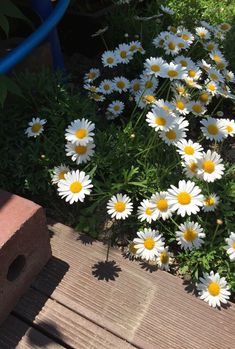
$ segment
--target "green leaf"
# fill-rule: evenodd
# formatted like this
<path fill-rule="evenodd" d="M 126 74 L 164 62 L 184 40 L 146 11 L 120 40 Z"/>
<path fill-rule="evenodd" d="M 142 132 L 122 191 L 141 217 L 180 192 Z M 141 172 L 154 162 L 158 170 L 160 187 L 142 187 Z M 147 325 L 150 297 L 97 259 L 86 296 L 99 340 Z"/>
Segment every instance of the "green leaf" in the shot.
<path fill-rule="evenodd" d="M 3 107 L 5 100 L 7 96 L 7 87 L 5 83 L 4 84 L 4 80 L 1 79 L 1 76 L 0 78 L 0 103 L 1 107 Z"/>
<path fill-rule="evenodd" d="M 23 97 L 21 90 L 17 84 L 11 79 L 5 76 L 5 81 L 8 91 L 12 93 L 21 97 Z"/>
<path fill-rule="evenodd" d="M 17 18 L 21 19 L 25 21 L 31 26 L 33 26 L 32 25 L 31 21 L 27 19 L 17 6 L 14 5 L 11 0 L 1 0 L 0 3 L 0 13 L 8 17 Z"/>
<path fill-rule="evenodd" d="M 7 94 L 8 91 L 12 93 L 22 97 L 23 96 L 20 89 L 16 83 L 13 80 L 6 76 L 2 75 L 0 77 L 0 105 L 3 107 Z"/>
<path fill-rule="evenodd" d="M 0 14 L 0 26 L 5 33 L 7 37 L 9 33 L 9 23 L 6 17 L 6 16 L 1 13 Z"/>

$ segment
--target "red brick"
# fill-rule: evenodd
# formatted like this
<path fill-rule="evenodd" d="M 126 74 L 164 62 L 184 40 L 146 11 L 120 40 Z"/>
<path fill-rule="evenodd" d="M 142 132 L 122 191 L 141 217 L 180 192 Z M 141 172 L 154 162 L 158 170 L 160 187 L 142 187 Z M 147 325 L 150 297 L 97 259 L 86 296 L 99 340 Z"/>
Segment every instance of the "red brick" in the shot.
<path fill-rule="evenodd" d="M 45 215 L 42 207 L 30 201 L 13 194 L 0 190 L 0 281 L 0 324 L 4 320 L 22 295 L 28 288 L 36 276 L 47 262 L 51 256 L 51 251 Z"/>

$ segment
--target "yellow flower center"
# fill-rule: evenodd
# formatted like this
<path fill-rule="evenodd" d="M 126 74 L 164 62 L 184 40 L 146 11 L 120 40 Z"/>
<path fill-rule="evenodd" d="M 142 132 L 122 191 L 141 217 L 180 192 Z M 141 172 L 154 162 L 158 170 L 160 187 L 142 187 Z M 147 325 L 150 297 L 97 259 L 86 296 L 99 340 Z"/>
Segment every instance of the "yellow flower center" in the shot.
<path fill-rule="evenodd" d="M 168 207 L 168 203 L 166 199 L 161 199 L 157 201 L 156 205 L 158 209 L 158 210 L 163 211 L 161 212 L 167 211 Z"/>
<path fill-rule="evenodd" d="M 199 32 L 198 34 L 202 39 L 205 38 L 206 34 L 203 32 Z"/>
<path fill-rule="evenodd" d="M 65 177 L 65 173 L 66 175 L 67 171 L 61 171 L 58 176 L 60 180 L 64 179 Z"/>
<path fill-rule="evenodd" d="M 159 72 L 160 70 L 160 66 L 156 64 L 152 64 L 154 65 L 151 65 L 151 70 L 154 72 Z"/>
<path fill-rule="evenodd" d="M 194 162 L 193 162 L 189 164 L 189 168 L 192 172 L 196 172 L 197 167 L 198 167 L 196 163 Z"/>
<path fill-rule="evenodd" d="M 185 105 L 183 101 L 179 100 L 177 101 L 176 102 L 176 107 L 181 110 L 183 110 L 185 107 Z"/>
<path fill-rule="evenodd" d="M 183 60 L 181 60 L 180 63 L 183 67 L 187 67 L 188 63 L 187 61 Z"/>
<path fill-rule="evenodd" d="M 212 73 L 211 72 L 210 76 L 212 80 L 218 80 L 218 76 L 216 74 Z"/>
<path fill-rule="evenodd" d="M 178 45 L 179 48 L 182 48 L 186 45 L 182 42 L 179 42 Z"/>
<path fill-rule="evenodd" d="M 140 87 L 140 84 L 139 83 L 135 83 L 133 86 L 133 90 L 136 92 L 139 91 Z"/>
<path fill-rule="evenodd" d="M 153 86 L 153 82 L 151 81 L 146 81 L 145 84 L 145 88 L 152 88 Z"/>
<path fill-rule="evenodd" d="M 196 76 L 196 72 L 193 70 L 189 70 L 188 75 L 192 78 L 194 78 Z"/>
<path fill-rule="evenodd" d="M 214 92 L 216 88 L 214 84 L 208 84 L 208 89 L 213 92 L 213 90 Z"/>
<path fill-rule="evenodd" d="M 169 77 L 177 77 L 178 76 L 178 72 L 174 70 L 169 70 L 167 74 L 168 74 Z"/>
<path fill-rule="evenodd" d="M 145 215 L 146 214 L 150 216 L 152 215 L 152 209 L 148 207 L 147 207 L 145 211 Z"/>
<path fill-rule="evenodd" d="M 202 168 L 203 168 L 205 172 L 209 173 L 213 173 L 215 169 L 215 165 L 213 161 L 209 160 L 207 160 L 203 162 Z"/>
<path fill-rule="evenodd" d="M 110 85 L 108 84 L 104 84 L 104 87 L 103 85 L 104 90 L 108 91 L 109 89 L 110 91 Z"/>
<path fill-rule="evenodd" d="M 75 132 L 75 136 L 80 139 L 82 139 L 86 137 L 88 132 L 87 131 L 86 129 L 82 128 L 81 129 L 77 129 Z"/>
<path fill-rule="evenodd" d="M 155 244 L 155 242 L 153 238 L 149 238 L 145 239 L 144 243 L 144 247 L 149 250 L 152 250 L 154 248 Z"/>
<path fill-rule="evenodd" d="M 166 124 L 166 120 L 162 117 L 157 116 L 155 119 L 155 123 L 160 126 L 164 126 Z"/>
<path fill-rule="evenodd" d="M 113 107 L 114 111 L 119 111 L 120 110 L 120 106 L 118 105 L 114 105 Z"/>
<path fill-rule="evenodd" d="M 233 250 L 235 250 L 235 241 L 232 245 Z"/>
<path fill-rule="evenodd" d="M 175 131 L 174 130 L 170 130 L 165 133 L 165 134 L 168 139 L 172 140 L 176 139 L 176 135 L 177 136 Z"/>
<path fill-rule="evenodd" d="M 123 58 L 123 59 L 127 57 L 127 52 L 125 51 L 121 51 L 120 54 L 121 58 Z"/>
<path fill-rule="evenodd" d="M 213 43 L 209 43 L 207 46 L 207 49 L 210 51 L 214 49 L 215 45 Z"/>
<path fill-rule="evenodd" d="M 177 31 L 177 28 L 173 26 L 172 27 L 171 25 L 169 30 L 174 33 L 178 32 Z"/>
<path fill-rule="evenodd" d="M 189 38 L 190 37 L 186 34 L 184 32 L 181 36 L 183 40 L 188 40 Z"/>
<path fill-rule="evenodd" d="M 213 197 L 207 197 L 204 202 L 205 206 L 211 206 L 215 204 L 215 201 Z"/>
<path fill-rule="evenodd" d="M 202 108 L 201 105 L 197 104 L 196 104 L 192 106 L 193 111 L 197 113 L 198 113 L 202 112 Z"/>
<path fill-rule="evenodd" d="M 135 243 L 133 242 L 131 242 L 128 247 L 130 253 L 134 255 L 136 254 L 137 250 L 134 246 L 135 246 Z"/>
<path fill-rule="evenodd" d="M 170 50 L 174 50 L 176 48 L 176 44 L 175 46 L 174 42 L 170 42 L 169 41 L 168 46 Z"/>
<path fill-rule="evenodd" d="M 108 57 L 107 59 L 107 63 L 110 64 L 111 64 L 115 61 L 114 60 L 112 57 Z"/>
<path fill-rule="evenodd" d="M 70 191 L 73 193 L 79 193 L 82 189 L 82 184 L 78 181 L 73 182 L 70 186 Z"/>
<path fill-rule="evenodd" d="M 152 103 L 156 100 L 154 96 L 152 95 L 147 95 L 143 97 L 144 101 L 146 101 L 148 103 Z"/>
<path fill-rule="evenodd" d="M 214 135 L 218 134 L 219 130 L 217 126 L 214 124 L 209 124 L 207 127 L 208 132 L 213 135 Z"/>
<path fill-rule="evenodd" d="M 191 195 L 186 192 L 180 192 L 177 196 L 178 202 L 182 205 L 186 205 L 190 204 L 191 200 Z"/>
<path fill-rule="evenodd" d="M 96 77 L 96 73 L 95 72 L 92 72 L 88 73 L 88 79 L 92 80 L 93 79 Z"/>
<path fill-rule="evenodd" d="M 225 68 L 225 64 L 222 62 L 218 62 L 220 63 L 217 63 L 216 67 L 219 69 L 221 69 Z"/>
<path fill-rule="evenodd" d="M 123 89 L 125 87 L 125 83 L 122 81 L 118 81 L 117 84 L 116 84 L 118 88 Z"/>
<path fill-rule="evenodd" d="M 134 51 L 137 50 L 137 46 L 136 45 L 132 45 L 129 49 L 132 53 Z"/>
<path fill-rule="evenodd" d="M 229 125 L 227 125 L 226 128 L 227 132 L 229 133 L 233 132 L 233 127 Z"/>
<path fill-rule="evenodd" d="M 212 58 L 214 61 L 219 62 L 220 62 L 221 58 L 220 56 L 215 54 Z"/>
<path fill-rule="evenodd" d="M 220 293 L 220 288 L 219 284 L 215 282 L 211 282 L 208 286 L 208 291 L 210 294 L 210 295 L 214 296 L 214 297 L 219 295 Z"/>
<path fill-rule="evenodd" d="M 160 253 L 160 260 L 162 264 L 167 264 L 169 260 L 169 256 L 167 252 L 168 251 L 164 251 Z"/>
<path fill-rule="evenodd" d="M 114 209 L 118 212 L 123 212 L 126 208 L 126 204 L 122 201 L 117 201 L 114 206 Z"/>
<path fill-rule="evenodd" d="M 183 87 L 177 87 L 177 90 L 179 94 L 184 94 L 185 92 L 185 88 Z"/>
<path fill-rule="evenodd" d="M 184 149 L 185 154 L 189 155 L 193 155 L 195 152 L 194 148 L 191 146 L 185 146 Z"/>
<path fill-rule="evenodd" d="M 159 42 L 159 46 L 163 46 L 164 42 L 164 39 L 161 39 Z"/>
<path fill-rule="evenodd" d="M 36 133 L 40 131 L 42 127 L 43 126 L 39 123 L 36 123 L 32 125 L 31 129 L 33 133 Z"/>
<path fill-rule="evenodd" d="M 170 110 L 168 106 L 167 105 L 163 105 L 165 106 L 162 106 L 162 109 L 166 111 L 169 111 Z"/>
<path fill-rule="evenodd" d="M 190 242 L 195 240 L 196 239 L 198 235 L 196 231 L 193 229 L 186 229 L 183 234 L 183 236 L 186 241 L 190 241 Z"/>
<path fill-rule="evenodd" d="M 82 155 L 86 154 L 87 150 L 87 148 L 88 147 L 79 145 L 75 147 L 75 150 L 77 154 Z"/>
<path fill-rule="evenodd" d="M 209 98 L 209 95 L 206 93 L 202 93 L 199 97 L 200 101 L 205 102 L 207 102 Z"/>

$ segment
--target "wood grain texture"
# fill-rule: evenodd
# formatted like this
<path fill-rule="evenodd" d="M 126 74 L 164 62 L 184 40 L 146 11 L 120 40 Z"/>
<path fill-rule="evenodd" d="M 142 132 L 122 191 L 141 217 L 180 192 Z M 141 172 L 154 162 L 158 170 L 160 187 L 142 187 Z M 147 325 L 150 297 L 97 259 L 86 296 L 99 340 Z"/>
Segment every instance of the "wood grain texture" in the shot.
<path fill-rule="evenodd" d="M 83 244 L 81 240 L 77 239 L 78 235 L 72 229 L 58 223 L 50 226 L 53 235 L 51 241 L 54 256 L 58 259 L 56 264 L 52 259 L 34 283 L 35 289 L 88 320 L 115 335 L 126 340 L 136 347 L 150 349 L 230 349 L 234 347 L 235 304 L 231 304 L 225 309 L 212 309 L 207 304 L 188 292 L 182 280 L 165 272 L 159 271 L 150 272 L 145 270 L 145 265 L 130 261 L 122 257 L 119 250 L 111 248 L 109 258 L 110 263 L 105 265 L 104 261 L 106 256 L 106 246 L 99 242 L 94 242 L 90 244 Z M 65 261 L 69 264 L 69 269 L 62 278 L 60 284 L 55 288 L 58 271 L 58 260 Z M 68 313 L 64 318 L 68 320 Z M 47 316 L 50 317 L 50 311 Z M 58 322 L 58 313 L 56 318 Z"/>

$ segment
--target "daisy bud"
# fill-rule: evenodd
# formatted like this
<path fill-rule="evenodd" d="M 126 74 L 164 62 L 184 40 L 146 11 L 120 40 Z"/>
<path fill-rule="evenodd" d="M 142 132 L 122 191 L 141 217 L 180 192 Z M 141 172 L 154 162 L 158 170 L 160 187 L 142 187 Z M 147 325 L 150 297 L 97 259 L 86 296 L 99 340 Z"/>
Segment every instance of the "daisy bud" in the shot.
<path fill-rule="evenodd" d="M 124 35 L 125 38 L 128 38 L 129 36 L 128 32 L 127 34 L 126 32 Z"/>
<path fill-rule="evenodd" d="M 135 138 L 135 134 L 134 133 L 130 135 L 130 138 L 133 139 Z"/>
<path fill-rule="evenodd" d="M 216 222 L 217 225 L 223 225 L 223 220 L 221 219 L 217 219 Z"/>
<path fill-rule="evenodd" d="M 221 117 L 225 114 L 221 111 L 218 111 L 217 114 L 218 117 Z"/>
<path fill-rule="evenodd" d="M 139 37 L 139 35 L 137 34 L 134 36 L 137 40 Z"/>

